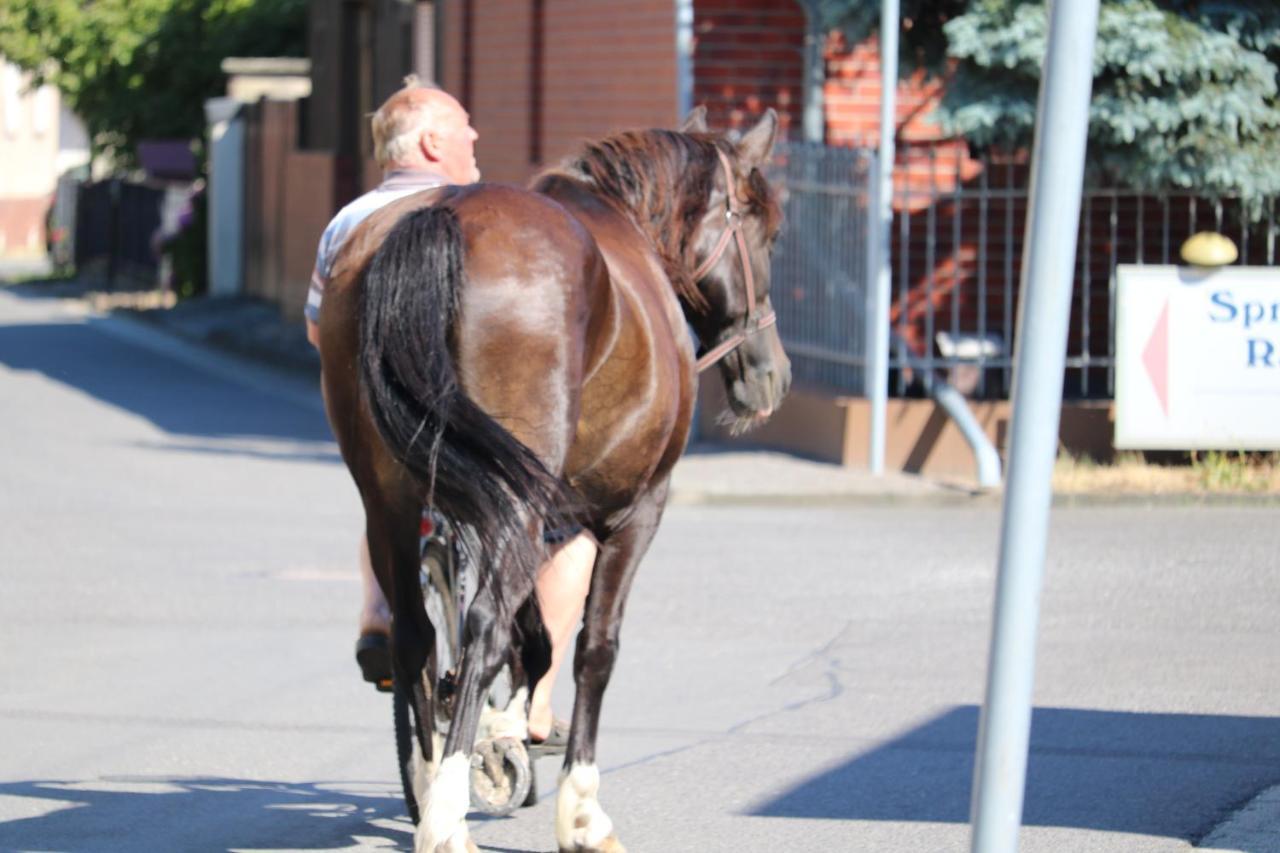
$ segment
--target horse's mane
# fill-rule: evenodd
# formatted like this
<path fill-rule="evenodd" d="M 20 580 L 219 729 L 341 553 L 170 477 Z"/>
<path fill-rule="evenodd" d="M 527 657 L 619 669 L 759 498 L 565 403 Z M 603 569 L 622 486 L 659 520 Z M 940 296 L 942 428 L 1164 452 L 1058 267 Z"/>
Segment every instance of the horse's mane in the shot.
<path fill-rule="evenodd" d="M 588 184 L 596 194 L 610 200 L 631 216 L 652 239 L 666 267 L 666 272 L 678 294 L 692 305 L 702 306 L 706 302 L 689 275 L 691 240 L 706 211 L 715 176 L 720 167 L 716 151 L 717 137 L 710 134 L 688 134 L 665 130 L 627 131 L 589 144 L 554 171 Z M 771 217 L 776 207 L 765 181 L 753 174 L 746 183 L 749 204 L 763 208 Z M 732 148 L 723 149 L 732 155 Z"/>

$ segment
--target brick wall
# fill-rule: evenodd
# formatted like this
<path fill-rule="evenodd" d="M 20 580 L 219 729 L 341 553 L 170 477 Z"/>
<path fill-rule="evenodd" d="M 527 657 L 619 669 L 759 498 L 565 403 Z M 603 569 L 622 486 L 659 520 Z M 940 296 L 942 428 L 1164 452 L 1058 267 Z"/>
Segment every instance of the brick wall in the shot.
<path fill-rule="evenodd" d="M 675 3 L 667 0 L 546 0 L 542 137 L 542 161 L 550 165 L 579 149 L 583 141 L 630 128 L 671 127 L 678 123 L 676 54 Z"/>
<path fill-rule="evenodd" d="M 693 103 L 707 105 L 711 128 L 740 128 L 749 125 L 769 106 L 778 111 L 784 129 L 799 129 L 802 121 L 805 18 L 802 8 L 793 0 L 694 0 L 694 80 Z"/>
<path fill-rule="evenodd" d="M 51 193 L 47 196 L 28 198 L 6 197 L 0 200 L 0 256 L 11 255 L 36 255 L 44 253 L 46 240 L 45 219 L 54 198 Z"/>
<path fill-rule="evenodd" d="M 947 137 L 932 116 L 942 96 L 944 82 L 918 71 L 901 79 L 895 93 L 896 140 L 900 148 L 909 147 L 916 153 L 909 157 L 899 153 L 895 170 L 895 206 L 919 204 L 921 190 L 930 188 L 953 189 L 957 183 L 976 179 L 982 166 L 968 156 L 968 148 L 964 141 Z M 827 143 L 833 145 L 856 145 L 875 147 L 879 141 L 879 113 L 881 89 L 878 39 L 874 38 L 850 47 L 839 33 L 832 33 L 825 46 L 826 82 L 824 88 Z"/>
<path fill-rule="evenodd" d="M 466 7 L 474 0 L 451 0 L 444 4 L 440 24 L 442 28 L 439 44 L 440 54 L 438 59 L 440 72 L 439 85 L 463 102 L 464 107 L 470 106 L 466 103 L 463 83 L 465 42 L 464 35 L 464 19 Z"/>
<path fill-rule="evenodd" d="M 486 180 L 524 183 L 543 165 L 551 164 L 574 152 L 584 141 L 633 127 L 672 126 L 676 121 L 675 9 L 671 0 L 539 0 L 457 0 L 446 7 L 442 46 L 442 86 L 463 100 L 479 133 L 476 158 Z M 542 38 L 541 92 L 535 92 L 533 57 L 536 37 L 535 16 L 540 9 Z"/>
<path fill-rule="evenodd" d="M 528 107 L 532 0 L 486 0 L 475 5 L 472 35 L 471 102 L 464 105 L 471 114 L 472 124 L 479 134 L 476 150 L 477 162 L 486 180 L 523 182 L 528 170 Z"/>
<path fill-rule="evenodd" d="M 260 101 L 246 109 L 245 293 L 277 303 L 285 317 L 300 322 L 319 238 L 335 209 L 334 160 L 332 153 L 298 150 L 296 102 Z"/>

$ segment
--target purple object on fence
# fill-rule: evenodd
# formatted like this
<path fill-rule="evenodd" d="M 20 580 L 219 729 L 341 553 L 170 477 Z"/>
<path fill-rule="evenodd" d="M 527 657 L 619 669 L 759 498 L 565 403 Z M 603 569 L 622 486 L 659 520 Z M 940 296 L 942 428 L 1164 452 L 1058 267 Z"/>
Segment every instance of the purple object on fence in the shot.
<path fill-rule="evenodd" d="M 196 175 L 196 161 L 188 140 L 175 139 L 171 140 L 159 139 L 138 142 L 138 157 L 140 164 L 150 177 L 165 179 L 193 179 Z"/>

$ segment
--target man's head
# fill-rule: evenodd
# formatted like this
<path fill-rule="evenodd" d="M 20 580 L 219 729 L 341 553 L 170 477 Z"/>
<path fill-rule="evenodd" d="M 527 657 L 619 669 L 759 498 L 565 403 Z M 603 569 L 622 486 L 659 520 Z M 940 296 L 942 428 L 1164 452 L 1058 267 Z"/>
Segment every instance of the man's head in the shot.
<path fill-rule="evenodd" d="M 454 183 L 465 184 L 478 181 L 481 176 L 476 165 L 474 147 L 478 134 L 470 127 L 468 114 L 455 99 L 443 90 L 421 86 L 411 77 L 402 89 L 390 97 L 372 117 L 372 131 L 376 158 L 383 169 L 430 169 L 439 172 Z"/>

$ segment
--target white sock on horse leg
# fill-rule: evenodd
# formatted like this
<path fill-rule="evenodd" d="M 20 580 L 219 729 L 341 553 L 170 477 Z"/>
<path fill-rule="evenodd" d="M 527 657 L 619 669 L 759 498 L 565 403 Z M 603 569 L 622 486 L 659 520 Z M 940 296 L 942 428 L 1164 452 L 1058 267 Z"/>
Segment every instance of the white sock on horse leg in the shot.
<path fill-rule="evenodd" d="M 470 762 L 468 754 L 459 752 L 451 755 L 442 762 L 426 794 L 426 801 L 421 808 L 421 818 L 415 836 L 415 853 L 465 853 L 475 847 L 470 842 L 465 819 L 470 802 Z"/>
<path fill-rule="evenodd" d="M 612 821 L 602 809 L 597 798 L 601 776 L 596 765 L 574 764 L 568 772 L 562 774 L 557 801 L 557 813 L 556 828 L 558 844 L 562 850 L 597 849 L 613 833 Z"/>

